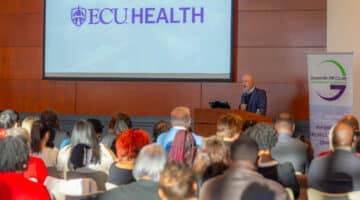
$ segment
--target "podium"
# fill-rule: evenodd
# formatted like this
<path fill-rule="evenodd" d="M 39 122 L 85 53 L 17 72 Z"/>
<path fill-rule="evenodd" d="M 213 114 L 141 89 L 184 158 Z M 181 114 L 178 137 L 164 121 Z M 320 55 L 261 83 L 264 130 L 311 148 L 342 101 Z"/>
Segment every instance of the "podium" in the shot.
<path fill-rule="evenodd" d="M 254 120 L 260 122 L 264 122 L 271 123 L 272 119 L 268 117 L 245 111 L 237 109 L 215 109 L 199 108 L 194 110 L 194 132 L 199 135 L 203 137 L 208 137 L 216 134 L 216 127 L 217 121 L 219 118 L 221 116 L 228 113 L 233 113 L 237 115 L 241 116 L 244 121 L 249 120 Z"/>

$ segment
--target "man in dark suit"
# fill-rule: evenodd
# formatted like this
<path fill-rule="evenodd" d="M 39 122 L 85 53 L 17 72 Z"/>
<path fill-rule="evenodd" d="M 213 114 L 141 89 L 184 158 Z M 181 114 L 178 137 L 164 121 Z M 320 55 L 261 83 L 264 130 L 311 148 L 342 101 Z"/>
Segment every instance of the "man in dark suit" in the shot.
<path fill-rule="evenodd" d="M 330 154 L 325 156 L 319 157 L 313 160 L 310 166 L 308 177 L 308 183 L 309 187 L 325 192 L 332 193 L 344 193 L 353 191 L 360 190 L 360 160 L 355 154 L 352 150 L 352 146 L 354 139 L 354 135 L 352 127 L 342 121 L 335 126 L 333 134 L 333 143 L 335 150 L 334 152 Z"/>
<path fill-rule="evenodd" d="M 245 110 L 249 112 L 257 113 L 262 115 L 266 115 L 267 105 L 267 99 L 265 90 L 261 89 L 255 87 L 255 82 L 254 84 L 253 76 L 249 74 L 246 74 L 242 76 L 242 84 L 244 88 L 243 94 L 242 94 L 240 103 L 239 107 L 241 110 Z"/>
<path fill-rule="evenodd" d="M 308 166 L 309 161 L 308 150 L 308 145 L 302 142 L 298 139 L 293 137 L 293 134 L 295 130 L 295 122 L 293 117 L 288 113 L 280 113 L 275 120 L 275 128 L 277 132 L 278 136 L 278 140 L 275 146 L 271 149 L 271 153 L 274 159 L 281 163 L 289 162 L 293 165 L 296 172 L 305 173 Z"/>

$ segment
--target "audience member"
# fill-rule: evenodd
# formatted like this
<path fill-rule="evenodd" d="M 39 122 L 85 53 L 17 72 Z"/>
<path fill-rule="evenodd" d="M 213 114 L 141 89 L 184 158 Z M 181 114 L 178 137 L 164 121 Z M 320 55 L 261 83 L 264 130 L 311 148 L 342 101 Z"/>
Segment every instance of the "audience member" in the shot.
<path fill-rule="evenodd" d="M 227 114 L 220 116 L 220 117 L 217 122 L 217 130 L 216 135 L 222 138 L 223 139 L 225 144 L 230 148 L 231 144 L 235 140 L 240 136 L 242 128 L 242 118 L 238 115 L 231 113 L 227 113 Z"/>
<path fill-rule="evenodd" d="M 297 139 L 292 137 L 295 130 L 295 122 L 292 116 L 288 113 L 280 113 L 275 120 L 275 128 L 279 136 L 278 141 L 275 146 L 271 150 L 272 157 L 276 160 L 281 163 L 289 162 L 293 165 L 296 172 L 305 173 L 307 169 L 309 161 L 308 156 L 308 146 L 304 143 Z"/>
<path fill-rule="evenodd" d="M 67 169 L 75 170 L 78 168 L 87 168 L 98 171 L 102 171 L 108 174 L 111 165 L 115 160 L 115 155 L 108 148 L 101 144 L 99 145 L 97 141 L 95 131 L 91 123 L 85 120 L 79 120 L 74 126 L 71 136 L 71 144 L 65 147 L 59 151 L 57 162 L 57 169 L 60 170 L 69 170 Z"/>
<path fill-rule="evenodd" d="M 132 122 L 130 117 L 124 113 L 117 113 L 115 114 L 114 114 L 109 122 L 108 129 L 108 133 L 101 139 L 101 143 L 112 150 L 114 153 L 116 152 L 115 147 L 115 141 L 118 134 L 128 129 L 134 128 L 132 126 Z"/>
<path fill-rule="evenodd" d="M 39 120 L 33 123 L 31 129 L 31 152 L 33 156 L 41 158 L 44 162 L 47 167 L 52 167 L 56 166 L 56 165 L 58 150 L 56 147 L 49 147 L 48 144 L 49 138 L 51 134 L 50 132 L 55 130 L 47 128 L 44 122 L 43 122 Z"/>
<path fill-rule="evenodd" d="M 221 174 L 228 168 L 230 158 L 230 154 L 229 149 L 222 140 L 222 139 L 216 136 L 213 136 L 206 139 L 203 144 L 199 151 L 199 156 L 197 155 L 195 160 L 196 164 L 196 167 L 201 169 L 202 170 L 197 172 L 202 174 L 196 174 L 199 176 L 200 180 L 200 185 L 201 185 L 206 181 L 211 178 Z M 208 162 L 203 162 L 203 154 L 206 154 Z"/>
<path fill-rule="evenodd" d="M 195 175 L 192 170 L 185 165 L 173 161 L 169 161 L 171 162 L 167 163 L 160 177 L 160 184 L 159 193 L 160 199 L 165 200 L 195 200 L 197 199 L 195 195 L 197 188 Z"/>
<path fill-rule="evenodd" d="M 45 187 L 42 184 L 33 182 L 23 177 L 23 175 L 18 172 L 22 172 L 26 169 L 29 158 L 29 147 L 18 138 L 16 137 L 8 136 L 0 140 L 0 189 L 1 199 L 12 200 L 22 199 L 45 200 L 50 200 L 49 194 Z"/>
<path fill-rule="evenodd" d="M 166 163 L 166 153 L 161 146 L 155 144 L 151 144 L 144 147 L 140 152 L 136 160 L 135 165 L 133 171 L 133 175 L 136 181 L 126 185 L 122 185 L 114 189 L 107 191 L 101 195 L 100 195 L 98 199 L 103 200 L 111 200 L 116 199 L 118 200 L 139 199 L 159 200 L 160 198 L 158 194 L 160 175 L 163 170 Z"/>
<path fill-rule="evenodd" d="M 246 120 L 243 124 L 242 128 L 242 132 L 243 132 L 249 128 L 252 127 L 258 123 L 258 121 L 252 120 Z"/>
<path fill-rule="evenodd" d="M 257 144 L 259 148 L 258 154 L 259 158 L 257 164 L 258 168 L 258 172 L 262 174 L 266 178 L 273 180 L 279 183 L 285 187 L 290 188 L 293 192 L 295 198 L 298 198 L 300 190 L 298 182 L 296 178 L 295 172 L 294 168 L 291 163 L 287 162 L 281 164 L 272 158 L 270 148 L 274 147 L 278 139 L 276 132 L 272 125 L 265 123 L 259 123 L 254 126 L 246 130 L 243 134 L 249 137 L 254 140 Z"/>
<path fill-rule="evenodd" d="M 118 135 L 115 143 L 116 147 L 116 152 L 118 160 L 111 165 L 108 180 L 107 189 L 112 188 L 119 185 L 127 184 L 135 180 L 133 176 L 132 177 L 132 172 L 136 158 L 141 149 L 146 145 L 150 144 L 151 140 L 147 132 L 139 129 L 129 129 Z"/>
<path fill-rule="evenodd" d="M 335 127 L 333 133 L 333 138 L 334 152 L 328 155 L 316 158 L 312 162 L 310 166 L 308 177 L 308 183 L 309 187 L 325 192 L 334 193 L 344 193 L 357 190 L 360 190 L 360 172 L 359 174 L 360 159 L 352 152 L 352 148 L 354 137 L 353 128 L 346 123 L 340 121 Z"/>
<path fill-rule="evenodd" d="M 95 130 L 97 140 L 98 140 L 99 143 L 101 139 L 103 134 L 103 129 L 104 127 L 99 119 L 94 118 L 90 118 L 86 120 L 89 121 L 93 126 Z"/>
<path fill-rule="evenodd" d="M 37 157 L 33 156 L 30 154 L 27 168 L 25 169 L 23 173 L 24 177 L 32 181 L 41 183 L 43 184 L 45 180 L 48 175 L 47 169 L 42 159 Z M 8 136 L 16 137 L 22 140 L 22 142 L 26 144 L 30 151 L 30 137 L 26 129 L 22 128 L 12 128 L 7 131 L 8 132 Z"/>
<path fill-rule="evenodd" d="M 169 122 L 162 120 L 154 124 L 153 129 L 153 142 L 156 142 L 158 137 L 159 137 L 159 135 L 170 130 L 171 126 Z"/>
<path fill-rule="evenodd" d="M 354 141 L 353 148 L 356 152 L 360 153 L 360 136 L 359 127 L 359 123 L 356 117 L 352 115 L 346 115 L 340 119 L 339 122 L 342 122 L 347 124 L 352 127 L 352 128 L 354 132 L 355 139 Z M 357 155 L 360 156 L 360 154 Z"/>
<path fill-rule="evenodd" d="M 44 111 L 43 111 L 40 116 L 40 120 L 43 121 L 48 128 L 54 130 L 49 132 L 49 138 L 47 146 L 50 147 L 56 147 L 57 149 L 61 149 L 61 144 L 65 139 L 70 137 L 68 133 L 60 128 L 60 121 L 58 115 L 56 111 L 52 109 L 48 109 Z"/>
<path fill-rule="evenodd" d="M 171 112 L 171 124 L 172 128 L 169 131 L 162 134 L 158 137 L 157 142 L 159 144 L 166 150 L 166 152 L 170 154 L 170 150 L 175 148 L 173 147 L 176 146 L 182 146 L 189 141 L 191 141 L 190 143 L 196 142 L 195 143 L 198 148 L 202 145 L 202 138 L 194 133 L 188 134 L 189 133 L 188 129 L 190 128 L 191 124 L 191 119 L 190 112 L 189 108 L 185 107 L 175 107 Z M 179 154 L 183 154 L 185 152 L 176 152 Z M 185 155 L 180 155 L 181 158 Z M 180 139 L 175 139 L 177 137 Z M 196 155 L 192 155 L 190 156 L 194 156 Z"/>
<path fill-rule="evenodd" d="M 0 127 L 6 129 L 15 128 L 19 126 L 20 126 L 20 118 L 19 113 L 14 110 L 10 109 L 5 109 L 7 110 L 3 110 L 0 114 Z M 1 115 L 4 115 L 10 117 L 8 118 L 4 118 L 7 120 L 3 121 L 4 119 L 1 118 Z"/>
<path fill-rule="evenodd" d="M 27 130 L 27 131 L 30 136 L 31 132 L 32 124 L 36 121 L 37 121 L 41 118 L 33 116 L 32 116 L 28 116 L 24 118 L 21 124 L 21 127 Z"/>
<path fill-rule="evenodd" d="M 200 191 L 200 200 L 240 200 L 244 192 L 251 184 L 256 183 L 260 184 L 267 188 L 275 193 L 275 199 L 280 200 L 284 200 L 288 199 L 288 195 L 285 189 L 279 184 L 271 180 L 265 178 L 260 174 L 256 170 L 256 165 L 258 149 L 257 144 L 251 139 L 247 137 L 239 137 L 231 146 L 231 167 L 222 175 L 220 175 L 209 180 L 204 184 Z"/>

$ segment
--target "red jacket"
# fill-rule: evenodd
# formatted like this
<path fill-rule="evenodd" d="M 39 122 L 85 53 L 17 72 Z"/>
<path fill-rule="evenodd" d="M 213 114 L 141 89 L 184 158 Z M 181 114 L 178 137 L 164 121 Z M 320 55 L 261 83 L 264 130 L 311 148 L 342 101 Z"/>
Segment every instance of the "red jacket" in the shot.
<path fill-rule="evenodd" d="M 36 179 L 38 183 L 39 183 L 43 184 L 45 180 L 48 175 L 47 169 L 42 159 L 32 156 L 30 156 L 27 169 L 25 170 L 23 174 L 25 178 L 30 179 Z"/>

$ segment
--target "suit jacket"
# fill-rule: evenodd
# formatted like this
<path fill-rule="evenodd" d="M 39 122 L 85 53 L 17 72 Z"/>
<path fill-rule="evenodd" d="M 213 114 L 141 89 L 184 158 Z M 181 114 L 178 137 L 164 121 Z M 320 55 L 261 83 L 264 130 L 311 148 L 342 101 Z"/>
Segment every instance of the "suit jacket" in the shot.
<path fill-rule="evenodd" d="M 256 88 L 255 88 L 253 92 L 252 92 L 249 100 L 246 111 L 256 113 L 258 109 L 262 115 L 266 115 L 267 107 L 267 100 L 266 91 L 262 89 Z M 245 103 L 245 93 L 243 93 L 241 97 L 240 105 Z"/>
<path fill-rule="evenodd" d="M 280 163 L 291 162 L 296 172 L 298 172 L 305 173 L 307 169 L 308 165 L 308 145 L 302 142 L 298 139 L 292 137 L 288 135 L 280 134 L 278 140 L 278 141 L 275 146 L 271 149 L 271 153 L 272 157 Z"/>
<path fill-rule="evenodd" d="M 310 166 L 308 176 L 308 183 L 309 187 L 317 189 L 321 191 L 332 193 L 344 193 L 357 190 L 360 190 L 360 160 L 355 153 L 343 150 L 335 150 L 334 153 L 325 156 L 319 157 L 313 160 Z"/>
<path fill-rule="evenodd" d="M 255 195 L 257 196 L 249 199 L 267 199 L 266 195 L 272 195 L 273 199 L 278 200 L 288 200 L 288 195 L 284 188 L 278 183 L 274 181 L 265 178 L 260 174 L 258 172 L 247 169 L 240 167 L 233 167 L 229 169 L 222 175 L 217 176 L 205 182 L 202 187 L 200 191 L 200 200 L 237 200 L 241 199 L 245 195 L 251 196 Z M 254 188 L 255 190 L 257 194 L 254 194 Z M 261 190 L 257 189 L 261 186 Z"/>

